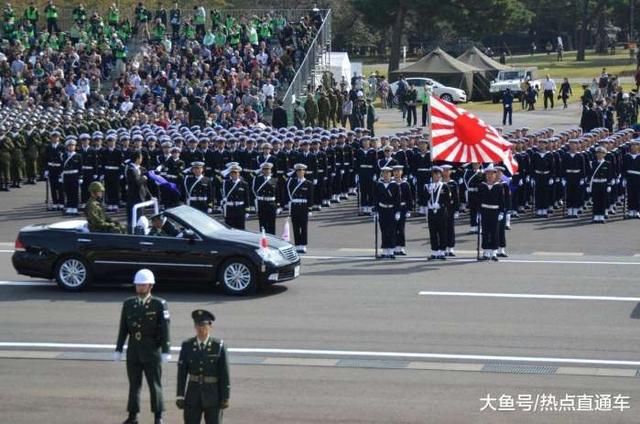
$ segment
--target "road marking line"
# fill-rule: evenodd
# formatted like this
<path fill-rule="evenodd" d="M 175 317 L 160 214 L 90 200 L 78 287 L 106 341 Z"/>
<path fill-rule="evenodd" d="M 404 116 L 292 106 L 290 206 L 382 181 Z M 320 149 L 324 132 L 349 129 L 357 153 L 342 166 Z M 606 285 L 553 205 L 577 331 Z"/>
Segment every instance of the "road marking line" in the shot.
<path fill-rule="evenodd" d="M 558 367 L 555 374 L 558 375 L 573 375 L 592 376 L 594 375 L 599 376 L 622 377 L 635 377 L 637 370 L 633 369 L 607 368 L 599 368 L 577 367 Z"/>
<path fill-rule="evenodd" d="M 2 249 L 1 251 L 0 249 L 0 253 L 14 253 L 14 250 L 6 250 Z"/>
<path fill-rule="evenodd" d="M 632 255 L 635 257 L 640 257 L 640 253 L 638 253 L 636 254 Z"/>
<path fill-rule="evenodd" d="M 428 291 L 420 291 L 418 294 L 422 296 L 442 296 L 465 297 L 478 297 L 501 298 L 532 299 L 572 300 L 603 301 L 632 302 L 640 302 L 640 297 L 626 297 L 604 296 L 592 296 L 570 295 L 535 294 L 498 293 L 466 292 L 450 292 Z"/>
<path fill-rule="evenodd" d="M 7 247 L 13 247 L 15 246 L 15 242 L 0 242 L 0 246 Z"/>
<path fill-rule="evenodd" d="M 48 282 L 40 281 L 42 282 L 28 281 L 0 281 L 0 286 L 53 286 L 57 284 L 54 282 Z"/>
<path fill-rule="evenodd" d="M 374 253 L 375 249 L 371 248 L 339 248 L 338 251 L 347 252 L 361 252 Z"/>
<path fill-rule="evenodd" d="M 533 254 L 531 255 L 545 256 L 584 256 L 584 253 L 580 252 L 557 252 L 539 251 L 535 251 L 531 253 Z"/>
<path fill-rule="evenodd" d="M 542 259 L 538 260 L 512 259 L 500 259 L 500 263 L 516 263 L 539 264 L 566 264 L 595 265 L 631 265 L 640 266 L 640 262 L 606 261 L 569 260 L 546 260 Z M 319 260 L 352 260 L 377 261 L 373 256 L 339 256 L 317 255 L 301 255 L 302 259 Z M 458 257 L 446 261 L 428 262 L 426 257 L 396 257 L 396 261 L 423 262 L 438 265 L 444 265 L 449 262 L 457 263 L 458 262 L 477 262 L 476 258 L 464 258 Z M 381 263 L 395 263 L 393 262 L 380 260 Z"/>
<path fill-rule="evenodd" d="M 640 367 L 640 361 L 573 358 L 486 355 L 431 353 L 422 353 L 366 351 L 334 350 L 297 349 L 277 348 L 229 348 L 227 352 L 234 353 L 272 355 L 290 355 L 312 357 L 317 356 L 338 357 L 360 357 L 372 359 L 397 358 L 411 359 L 415 361 L 424 360 L 464 360 L 500 362 L 578 364 L 629 367 Z M 42 342 L 0 342 L 0 348 L 50 348 L 61 349 L 70 348 L 114 350 L 116 345 L 105 344 L 60 343 Z M 171 347 L 171 351 L 179 351 L 180 347 Z"/>
<path fill-rule="evenodd" d="M 266 358 L 263 364 L 272 365 L 289 365 L 312 366 L 328 366 L 333 367 L 337 365 L 339 361 L 335 359 L 311 358 L 298 358 L 276 357 L 269 357 L 271 358 Z"/>
<path fill-rule="evenodd" d="M 411 362 L 405 367 L 409 369 L 426 370 L 458 371 L 480 371 L 484 368 L 484 364 L 462 363 L 433 362 Z"/>

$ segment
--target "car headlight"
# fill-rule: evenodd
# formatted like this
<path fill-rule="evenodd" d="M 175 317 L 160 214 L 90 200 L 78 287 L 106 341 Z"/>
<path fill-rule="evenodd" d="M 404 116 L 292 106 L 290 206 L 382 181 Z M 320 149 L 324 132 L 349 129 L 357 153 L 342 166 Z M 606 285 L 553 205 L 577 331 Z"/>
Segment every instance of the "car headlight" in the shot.
<path fill-rule="evenodd" d="M 259 257 L 264 261 L 271 263 L 277 266 L 284 265 L 288 263 L 286 259 L 280 250 L 273 248 L 261 249 L 263 248 L 259 248 L 255 250 Z"/>

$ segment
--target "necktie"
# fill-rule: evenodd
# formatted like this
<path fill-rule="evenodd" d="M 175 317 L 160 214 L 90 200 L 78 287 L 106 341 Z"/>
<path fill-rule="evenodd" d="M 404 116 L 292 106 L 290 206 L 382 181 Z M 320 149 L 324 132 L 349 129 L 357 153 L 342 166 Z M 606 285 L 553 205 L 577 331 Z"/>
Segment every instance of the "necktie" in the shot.
<path fill-rule="evenodd" d="M 200 344 L 200 350 L 203 351 L 204 351 L 205 347 L 205 345 L 202 341 Z"/>

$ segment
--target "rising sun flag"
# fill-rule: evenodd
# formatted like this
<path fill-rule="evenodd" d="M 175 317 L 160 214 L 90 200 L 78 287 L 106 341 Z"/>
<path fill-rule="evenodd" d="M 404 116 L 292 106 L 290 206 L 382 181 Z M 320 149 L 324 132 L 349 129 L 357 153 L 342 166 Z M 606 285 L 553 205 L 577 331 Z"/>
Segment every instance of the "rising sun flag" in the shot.
<path fill-rule="evenodd" d="M 492 162 L 496 163 L 502 162 L 512 175 L 517 171 L 517 162 L 512 158 L 511 144 L 500 135 L 497 130 L 469 112 L 452 104 L 431 96 L 430 108 L 431 120 L 431 156 L 433 161 L 439 160 L 456 163 L 478 162 L 483 163 Z"/>

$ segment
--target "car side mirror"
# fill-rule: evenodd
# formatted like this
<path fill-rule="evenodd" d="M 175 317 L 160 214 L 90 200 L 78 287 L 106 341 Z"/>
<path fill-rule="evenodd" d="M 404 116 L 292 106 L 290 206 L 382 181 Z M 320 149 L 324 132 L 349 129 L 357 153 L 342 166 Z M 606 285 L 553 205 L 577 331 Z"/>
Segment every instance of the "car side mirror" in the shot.
<path fill-rule="evenodd" d="M 196 235 L 194 231 L 190 229 L 185 229 L 183 233 L 185 239 L 192 241 L 196 239 Z"/>

